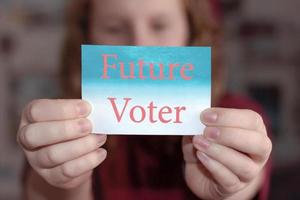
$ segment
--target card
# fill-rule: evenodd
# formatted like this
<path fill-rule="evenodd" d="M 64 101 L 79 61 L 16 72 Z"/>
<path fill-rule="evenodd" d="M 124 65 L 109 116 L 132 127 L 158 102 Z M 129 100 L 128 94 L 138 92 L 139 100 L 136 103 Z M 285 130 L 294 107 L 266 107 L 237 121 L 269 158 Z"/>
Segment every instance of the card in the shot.
<path fill-rule="evenodd" d="M 82 98 L 90 103 L 93 108 L 89 118 L 93 125 L 93 132 L 118 135 L 192 135 L 203 133 L 204 126 L 200 121 L 200 113 L 205 109 L 211 106 L 211 47 L 166 47 L 114 46 L 92 45 L 82 45 Z"/>

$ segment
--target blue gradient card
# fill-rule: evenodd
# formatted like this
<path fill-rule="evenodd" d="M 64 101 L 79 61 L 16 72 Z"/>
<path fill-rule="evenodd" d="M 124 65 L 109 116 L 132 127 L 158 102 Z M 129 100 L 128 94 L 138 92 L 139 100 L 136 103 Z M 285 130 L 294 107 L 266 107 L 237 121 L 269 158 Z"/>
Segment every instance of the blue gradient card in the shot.
<path fill-rule="evenodd" d="M 82 45 L 82 98 L 90 103 L 94 109 L 89 117 L 93 124 L 93 132 L 98 133 L 125 135 L 193 135 L 202 133 L 204 126 L 200 121 L 200 113 L 205 109 L 210 107 L 211 99 L 211 47 L 147 47 L 123 46 Z"/>

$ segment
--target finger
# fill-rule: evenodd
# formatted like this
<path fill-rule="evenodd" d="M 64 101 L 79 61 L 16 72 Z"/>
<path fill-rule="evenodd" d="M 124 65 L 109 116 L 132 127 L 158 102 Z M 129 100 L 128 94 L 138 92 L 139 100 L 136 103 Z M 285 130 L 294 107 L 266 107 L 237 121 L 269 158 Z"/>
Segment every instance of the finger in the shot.
<path fill-rule="evenodd" d="M 75 188 L 85 182 L 89 180 L 91 177 L 93 173 L 93 170 L 91 170 L 75 178 L 70 180 L 65 183 L 60 184 L 59 187 L 65 189 L 70 189 Z"/>
<path fill-rule="evenodd" d="M 34 152 L 36 165 L 41 168 L 52 168 L 56 166 L 60 165 L 65 162 L 75 159 L 93 151 L 94 151 L 100 147 L 105 143 L 106 139 L 106 135 L 92 135 L 91 133 L 91 135 L 74 140 L 49 146 L 41 149 L 36 152 Z"/>
<path fill-rule="evenodd" d="M 204 130 L 204 136 L 209 140 L 236 150 L 250 155 L 253 159 L 260 161 L 265 161 L 270 155 L 272 148 L 272 143 L 268 136 L 260 133 L 260 132 L 243 129 L 238 128 L 216 127 L 206 127 Z"/>
<path fill-rule="evenodd" d="M 266 134 L 266 131 L 264 123 L 261 116 L 257 113 L 251 110 L 239 109 L 217 108 L 209 108 L 211 109 L 207 109 L 201 113 L 201 120 L 205 125 L 209 126 L 228 127 L 239 128 L 243 129 L 256 130 Z"/>
<path fill-rule="evenodd" d="M 101 148 L 96 150 L 78 158 L 67 162 L 63 164 L 51 169 L 47 169 L 47 173 L 46 175 L 48 180 L 55 180 L 53 184 L 57 185 L 58 184 L 65 184 L 70 181 L 83 175 L 94 169 L 96 167 L 101 163 L 103 162 L 106 157 L 107 153 L 104 149 Z"/>
<path fill-rule="evenodd" d="M 53 121 L 73 119 L 87 117 L 91 110 L 91 107 L 88 102 L 87 102 L 83 100 L 56 100 L 42 99 L 40 100 L 36 100 L 32 102 L 26 107 L 24 112 L 26 117 L 27 121 L 32 123 L 35 122 Z"/>
<path fill-rule="evenodd" d="M 243 188 L 244 184 L 240 182 L 239 178 L 235 175 L 228 169 L 225 166 L 211 158 L 204 153 L 200 151 L 196 151 L 198 152 L 196 153 L 197 157 L 203 165 L 208 171 L 214 179 L 216 182 L 215 189 L 220 197 L 224 197 L 227 195 L 235 193 Z"/>
<path fill-rule="evenodd" d="M 92 132 L 92 125 L 90 121 L 85 118 L 81 118 L 83 119 L 69 120 L 68 121 L 44 122 L 36 123 L 27 125 L 20 129 L 18 135 L 20 143 L 25 149 L 31 150 L 42 147 L 48 145 L 59 143 L 85 136 Z"/>
<path fill-rule="evenodd" d="M 260 165 L 256 163 L 247 156 L 246 155 L 236 151 L 236 150 L 229 148 L 225 146 L 214 143 L 207 140 L 202 136 L 197 136 L 199 137 L 194 137 L 194 145 L 198 151 L 204 152 L 207 155 L 214 160 L 222 164 L 223 165 L 231 171 L 243 182 L 249 182 L 253 180 L 259 172 L 262 167 L 261 163 Z"/>
<path fill-rule="evenodd" d="M 191 136 L 183 136 L 182 141 L 182 146 L 184 161 L 188 163 L 197 163 L 198 161 L 198 159 L 196 157 L 196 151 L 193 145 L 192 141 L 193 137 Z"/>

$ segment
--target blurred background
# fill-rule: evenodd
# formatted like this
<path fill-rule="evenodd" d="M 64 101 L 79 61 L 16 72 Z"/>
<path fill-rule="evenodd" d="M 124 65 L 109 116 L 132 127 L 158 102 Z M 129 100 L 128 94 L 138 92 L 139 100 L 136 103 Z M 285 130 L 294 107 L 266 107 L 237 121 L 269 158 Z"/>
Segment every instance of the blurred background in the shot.
<path fill-rule="evenodd" d="M 224 42 L 223 49 L 225 66 L 229 67 L 229 76 L 228 83 L 230 91 L 250 96 L 262 104 L 272 122 L 273 142 L 273 167 L 270 199 L 300 199 L 300 192 L 298 188 L 300 181 L 300 56 L 300 17 L 299 12 L 300 0 L 221 0 L 224 13 Z M 21 186 L 20 184 L 23 159 L 22 154 L 16 143 L 15 138 L 22 109 L 26 103 L 33 99 L 40 98 L 52 98 L 59 97 L 61 92 L 58 83 L 61 49 L 65 31 L 64 20 L 64 8 L 68 1 L 54 0 L 49 1 L 29 0 L 0 0 L 0 199 L 20 199 Z"/>

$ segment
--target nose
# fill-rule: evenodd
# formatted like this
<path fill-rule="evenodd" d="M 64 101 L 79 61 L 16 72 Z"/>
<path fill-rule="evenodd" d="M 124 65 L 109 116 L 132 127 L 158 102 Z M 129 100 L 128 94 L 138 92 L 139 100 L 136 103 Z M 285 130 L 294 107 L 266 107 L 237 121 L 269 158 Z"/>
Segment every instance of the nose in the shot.
<path fill-rule="evenodd" d="M 139 34 L 134 34 L 133 43 L 132 41 L 133 45 L 138 46 L 149 46 L 153 45 L 150 41 L 149 37 L 145 36 L 147 35 Z"/>
<path fill-rule="evenodd" d="M 158 45 L 155 39 L 155 38 L 147 28 L 144 24 L 139 24 L 141 25 L 137 25 L 133 28 L 132 37 L 132 45 L 139 46 L 153 46 Z"/>

